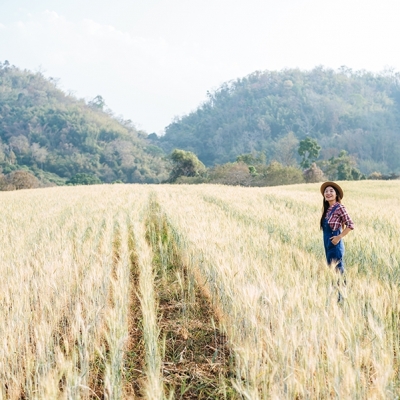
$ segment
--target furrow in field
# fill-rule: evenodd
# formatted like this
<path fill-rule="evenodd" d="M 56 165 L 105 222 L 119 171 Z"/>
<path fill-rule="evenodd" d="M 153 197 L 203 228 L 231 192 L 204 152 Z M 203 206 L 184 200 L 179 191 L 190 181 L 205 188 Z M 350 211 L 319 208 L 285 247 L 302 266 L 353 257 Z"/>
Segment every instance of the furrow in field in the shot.
<path fill-rule="evenodd" d="M 145 239 L 145 232 L 143 210 L 141 210 L 141 217 L 132 216 L 128 222 L 129 229 L 128 246 L 130 250 L 130 261 L 131 265 L 129 290 L 130 294 L 129 335 L 125 350 L 124 363 L 124 376 L 125 388 L 123 398 L 143 398 L 155 400 L 163 399 L 163 391 L 160 368 L 160 359 L 158 347 L 158 329 L 156 315 L 156 305 L 154 291 L 154 277 L 152 263 L 152 253 Z"/>
<path fill-rule="evenodd" d="M 156 273 L 155 282 L 159 305 L 158 312 L 160 334 L 163 378 L 165 395 L 169 398 L 183 399 L 238 398 L 232 387 L 228 376 L 232 373 L 230 366 L 231 358 L 226 336 L 219 327 L 218 317 L 213 310 L 208 294 L 204 292 L 204 287 L 200 287 L 193 273 L 188 268 L 181 257 L 180 251 L 173 229 L 169 224 L 155 198 L 150 200 L 150 211 L 147 226 L 147 239 L 153 250 L 154 256 L 153 261 Z"/>

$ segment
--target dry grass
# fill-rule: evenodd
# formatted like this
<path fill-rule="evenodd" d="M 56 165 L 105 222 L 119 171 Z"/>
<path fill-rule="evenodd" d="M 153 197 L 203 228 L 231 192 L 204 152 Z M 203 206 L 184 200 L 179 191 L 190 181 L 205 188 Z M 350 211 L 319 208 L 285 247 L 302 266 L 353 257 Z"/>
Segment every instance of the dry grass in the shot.
<path fill-rule="evenodd" d="M 46 189 L 0 193 L 3 209 L 0 218 L 0 321 L 0 399 L 178 398 L 313 399 L 317 398 L 396 399 L 400 392 L 400 247 L 400 182 L 343 182 L 345 194 L 344 202 L 356 223 L 356 230 L 346 237 L 347 286 L 341 289 L 346 299 L 337 304 L 337 275 L 325 266 L 321 235 L 318 226 L 321 204 L 318 184 L 269 188 L 244 188 L 220 186 L 155 186 L 119 185 Z"/>

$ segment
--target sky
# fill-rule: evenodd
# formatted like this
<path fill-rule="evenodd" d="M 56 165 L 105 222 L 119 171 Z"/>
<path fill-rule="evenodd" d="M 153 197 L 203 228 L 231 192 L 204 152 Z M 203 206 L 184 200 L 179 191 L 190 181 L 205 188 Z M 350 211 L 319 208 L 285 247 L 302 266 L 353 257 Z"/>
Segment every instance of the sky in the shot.
<path fill-rule="evenodd" d="M 259 71 L 298 68 L 308 70 L 320 65 L 335 69 L 344 66 L 357 70 L 380 72 L 388 68 L 400 71 L 400 55 L 398 39 L 400 35 L 400 0 L 118 0 L 0 0 L 0 62 L 7 60 L 18 68 L 42 72 L 45 76 L 58 79 L 58 86 L 66 92 L 88 101 L 100 94 L 115 115 L 132 121 L 138 129 L 159 134 L 175 119 L 193 111 L 207 99 L 206 93 L 216 89 L 223 83 Z"/>

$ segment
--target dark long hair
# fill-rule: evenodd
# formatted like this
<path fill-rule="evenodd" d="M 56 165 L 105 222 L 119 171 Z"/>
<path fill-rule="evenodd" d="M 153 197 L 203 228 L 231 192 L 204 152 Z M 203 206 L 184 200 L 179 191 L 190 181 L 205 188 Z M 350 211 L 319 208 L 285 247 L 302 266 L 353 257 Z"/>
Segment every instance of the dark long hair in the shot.
<path fill-rule="evenodd" d="M 323 227 L 323 223 L 326 216 L 327 211 L 329 208 L 329 202 L 325 200 L 325 197 L 323 197 L 323 201 L 322 214 L 320 221 L 320 228 L 322 231 Z M 333 187 L 334 190 L 336 195 L 336 202 L 342 203 L 341 202 L 341 200 L 337 190 Z"/>

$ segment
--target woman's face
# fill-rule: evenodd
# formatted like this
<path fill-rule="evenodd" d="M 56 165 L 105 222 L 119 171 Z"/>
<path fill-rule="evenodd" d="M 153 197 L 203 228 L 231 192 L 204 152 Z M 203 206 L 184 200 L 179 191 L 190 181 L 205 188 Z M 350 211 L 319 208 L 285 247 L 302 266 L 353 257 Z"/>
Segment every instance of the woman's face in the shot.
<path fill-rule="evenodd" d="M 333 187 L 329 186 L 325 188 L 324 195 L 325 200 L 329 202 L 336 201 L 336 196 L 337 196 L 335 191 Z"/>

